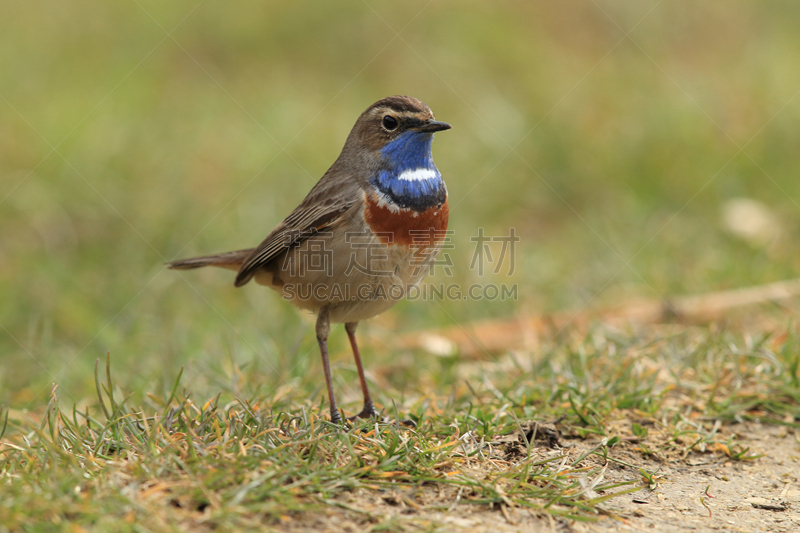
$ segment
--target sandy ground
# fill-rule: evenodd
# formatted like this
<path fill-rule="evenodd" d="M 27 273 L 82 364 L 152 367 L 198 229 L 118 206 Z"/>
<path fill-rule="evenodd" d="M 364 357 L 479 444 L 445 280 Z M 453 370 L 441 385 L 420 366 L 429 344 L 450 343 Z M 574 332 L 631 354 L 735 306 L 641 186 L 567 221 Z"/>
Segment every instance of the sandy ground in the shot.
<path fill-rule="evenodd" d="M 645 459 L 632 449 L 615 454 L 634 464 L 659 471 L 660 481 L 654 490 L 647 489 L 615 498 L 604 504 L 609 516 L 603 516 L 596 522 L 581 522 L 560 519 L 516 508 L 455 504 L 455 494 L 442 494 L 442 489 L 428 488 L 391 492 L 355 491 L 339 498 L 328 510 L 320 513 L 296 515 L 289 521 L 275 526 L 279 531 L 358 532 L 373 529 L 388 531 L 443 531 L 500 532 L 532 531 L 589 533 L 619 531 L 671 531 L 800 532 L 800 431 L 779 427 L 748 423 L 729 426 L 726 431 L 736 434 L 738 443 L 751 448 L 749 453 L 765 455 L 754 461 L 735 461 L 720 453 L 691 453 L 686 458 L 670 459 L 661 458 Z M 635 469 L 609 462 L 605 477 L 607 481 L 641 479 Z M 570 454 L 579 454 L 593 444 L 575 439 L 563 442 Z M 537 454 L 557 453 L 553 450 L 536 449 Z"/>
<path fill-rule="evenodd" d="M 789 532 L 800 531 L 800 434 L 782 427 L 767 427 L 756 424 L 744 424 L 734 428 L 740 440 L 753 453 L 766 455 L 754 461 L 733 461 L 715 456 L 689 456 L 686 460 L 662 466 L 661 472 L 667 478 L 653 491 L 643 491 L 611 501 L 610 506 L 617 509 L 624 522 L 605 520 L 587 527 L 572 526 L 574 531 L 694 531 Z M 713 498 L 705 497 L 706 487 Z"/>

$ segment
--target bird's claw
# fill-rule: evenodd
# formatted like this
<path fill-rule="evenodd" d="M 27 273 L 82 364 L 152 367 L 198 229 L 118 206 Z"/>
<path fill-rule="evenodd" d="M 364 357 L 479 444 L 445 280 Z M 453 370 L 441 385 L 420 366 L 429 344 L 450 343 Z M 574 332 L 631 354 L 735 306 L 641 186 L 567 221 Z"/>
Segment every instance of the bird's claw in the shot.
<path fill-rule="evenodd" d="M 379 421 L 383 422 L 387 421 L 372 405 L 364 406 L 364 407 L 360 413 L 351 417 L 348 417 L 348 421 L 354 421 L 359 418 L 363 419 L 374 418 Z"/>
<path fill-rule="evenodd" d="M 389 418 L 385 417 L 372 406 L 365 406 L 359 414 L 347 418 L 348 421 L 353 422 L 359 419 L 375 419 L 380 422 L 387 423 L 393 422 Z M 399 419 L 395 421 L 400 425 L 410 429 L 415 429 L 417 425 L 412 419 Z"/>

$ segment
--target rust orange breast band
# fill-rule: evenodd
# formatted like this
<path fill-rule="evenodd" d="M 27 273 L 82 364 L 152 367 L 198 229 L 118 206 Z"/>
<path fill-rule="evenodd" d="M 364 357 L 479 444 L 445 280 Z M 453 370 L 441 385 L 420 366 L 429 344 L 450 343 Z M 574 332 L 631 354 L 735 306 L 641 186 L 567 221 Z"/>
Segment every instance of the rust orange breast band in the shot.
<path fill-rule="evenodd" d="M 436 244 L 444 238 L 448 225 L 449 210 L 446 196 L 443 203 L 421 212 L 408 208 L 392 208 L 379 200 L 375 193 L 366 195 L 364 217 L 370 229 L 379 236 L 380 240 L 386 244 L 400 244 L 412 247 L 425 247 Z"/>

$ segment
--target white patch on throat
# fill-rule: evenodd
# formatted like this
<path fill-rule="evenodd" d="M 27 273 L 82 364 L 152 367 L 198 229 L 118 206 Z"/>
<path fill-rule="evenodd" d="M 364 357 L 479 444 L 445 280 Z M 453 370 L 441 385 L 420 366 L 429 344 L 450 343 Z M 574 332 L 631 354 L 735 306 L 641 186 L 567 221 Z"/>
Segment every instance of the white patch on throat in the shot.
<path fill-rule="evenodd" d="M 401 208 L 387 195 L 381 191 L 377 190 L 375 192 L 376 194 L 374 198 L 376 200 L 375 202 L 378 207 L 383 207 L 389 209 L 389 211 L 393 213 L 397 213 L 401 211 Z M 402 209 L 405 211 L 408 209 Z"/>
<path fill-rule="evenodd" d="M 409 181 L 419 181 L 435 179 L 438 177 L 438 173 L 434 170 L 429 168 L 418 168 L 413 170 L 406 170 L 397 176 L 397 179 Z"/>

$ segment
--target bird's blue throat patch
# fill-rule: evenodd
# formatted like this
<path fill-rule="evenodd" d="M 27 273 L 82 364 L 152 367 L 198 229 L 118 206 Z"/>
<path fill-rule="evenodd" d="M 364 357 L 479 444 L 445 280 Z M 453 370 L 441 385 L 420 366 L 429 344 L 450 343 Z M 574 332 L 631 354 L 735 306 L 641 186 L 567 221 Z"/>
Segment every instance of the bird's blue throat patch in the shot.
<path fill-rule="evenodd" d="M 444 202 L 446 198 L 446 190 L 444 182 L 432 159 L 431 146 L 433 134 L 415 131 L 406 131 L 388 144 L 382 149 L 385 165 L 372 180 L 373 185 L 399 207 L 410 208 L 416 211 L 424 211 Z"/>

